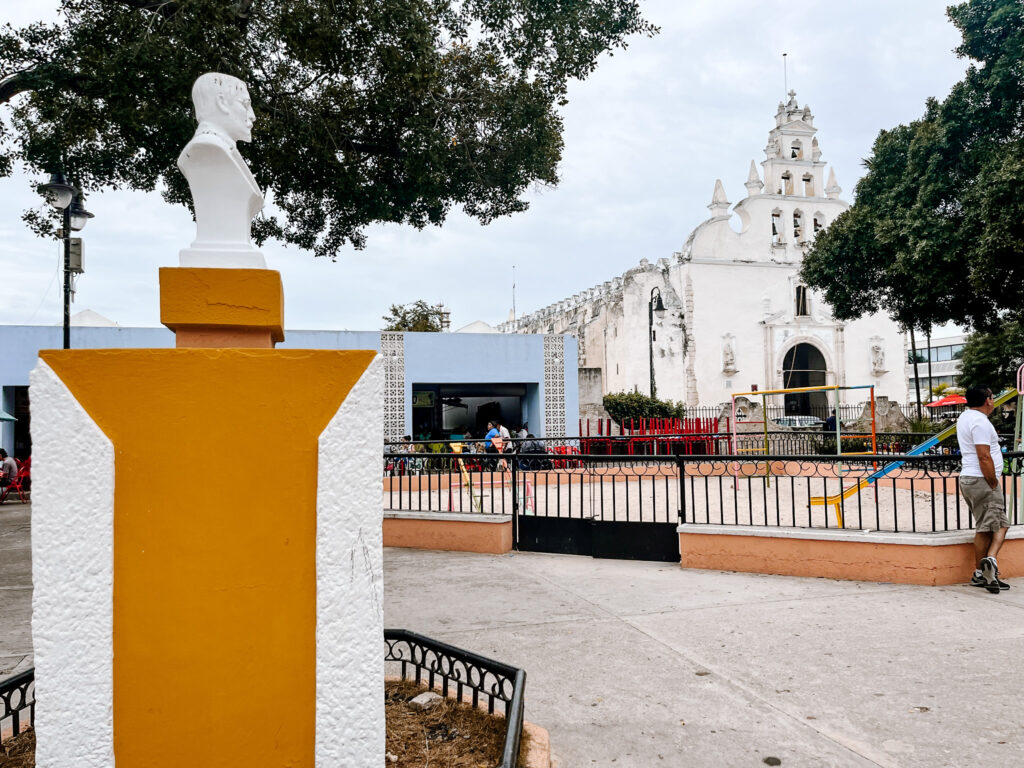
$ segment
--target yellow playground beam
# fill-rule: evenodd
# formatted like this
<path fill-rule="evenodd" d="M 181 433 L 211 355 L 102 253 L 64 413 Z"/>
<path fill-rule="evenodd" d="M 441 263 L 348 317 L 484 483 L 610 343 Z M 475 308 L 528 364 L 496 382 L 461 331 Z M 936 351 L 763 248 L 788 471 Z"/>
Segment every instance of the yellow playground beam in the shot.
<path fill-rule="evenodd" d="M 823 385 L 821 386 L 781 389 L 733 393 L 732 397 L 755 395 L 787 394 L 814 391 L 825 391 L 841 389 L 856 389 L 865 387 L 852 387 L 833 385 Z"/>

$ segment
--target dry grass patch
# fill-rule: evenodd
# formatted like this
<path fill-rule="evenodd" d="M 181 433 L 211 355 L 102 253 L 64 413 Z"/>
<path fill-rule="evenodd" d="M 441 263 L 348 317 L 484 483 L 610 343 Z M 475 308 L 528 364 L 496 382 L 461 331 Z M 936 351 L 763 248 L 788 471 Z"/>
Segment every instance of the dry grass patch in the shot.
<path fill-rule="evenodd" d="M 429 689 L 407 681 L 388 681 L 385 685 L 386 717 L 386 751 L 391 756 L 398 757 L 396 761 L 385 760 L 385 765 L 390 768 L 492 768 L 500 762 L 505 741 L 506 723 L 504 716 L 489 714 L 468 704 L 445 698 L 424 712 L 409 705 L 409 701 Z M 524 766 L 528 749 L 528 734 L 523 732 L 518 763 Z"/>
<path fill-rule="evenodd" d="M 0 747 L 0 768 L 35 768 L 35 737 L 34 730 L 30 729 L 3 743 Z"/>

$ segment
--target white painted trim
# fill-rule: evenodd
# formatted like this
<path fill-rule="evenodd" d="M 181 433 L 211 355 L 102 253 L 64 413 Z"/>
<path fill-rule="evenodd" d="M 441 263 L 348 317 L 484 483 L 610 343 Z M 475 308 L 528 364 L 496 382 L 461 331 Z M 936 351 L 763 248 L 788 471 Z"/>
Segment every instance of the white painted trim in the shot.
<path fill-rule="evenodd" d="M 114 453 L 112 444 L 48 364 L 40 360 L 31 375 L 33 460 L 32 564 L 33 570 L 33 636 L 36 684 L 36 764 L 42 768 L 113 768 L 113 561 Z"/>
<path fill-rule="evenodd" d="M 683 524 L 677 526 L 677 532 L 685 534 L 752 536 L 760 537 L 882 544 L 896 544 L 916 546 L 944 546 L 973 542 L 975 532 L 971 530 L 928 533 L 898 533 L 886 531 L 865 530 L 818 529 L 733 525 Z M 1006 539 L 1024 539 L 1024 526 L 1010 526 Z"/>
<path fill-rule="evenodd" d="M 380 436 L 383 432 L 384 366 L 379 354 L 353 387 L 319 439 L 316 560 L 317 582 L 315 767 L 383 766 L 385 757 L 385 719 L 382 686 L 384 680 L 382 481 L 380 465 Z"/>

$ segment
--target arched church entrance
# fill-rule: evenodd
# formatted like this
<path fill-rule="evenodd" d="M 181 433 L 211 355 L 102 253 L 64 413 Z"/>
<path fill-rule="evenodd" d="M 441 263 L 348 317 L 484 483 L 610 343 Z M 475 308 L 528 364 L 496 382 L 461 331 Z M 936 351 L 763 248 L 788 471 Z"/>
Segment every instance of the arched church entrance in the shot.
<path fill-rule="evenodd" d="M 827 366 L 823 354 L 815 345 L 808 343 L 799 343 L 785 354 L 783 364 L 783 387 L 788 388 L 797 388 L 823 386 L 827 384 Z M 824 420 L 829 412 L 827 392 L 815 392 L 786 394 L 784 403 L 786 415 L 806 415 L 815 416 Z"/>

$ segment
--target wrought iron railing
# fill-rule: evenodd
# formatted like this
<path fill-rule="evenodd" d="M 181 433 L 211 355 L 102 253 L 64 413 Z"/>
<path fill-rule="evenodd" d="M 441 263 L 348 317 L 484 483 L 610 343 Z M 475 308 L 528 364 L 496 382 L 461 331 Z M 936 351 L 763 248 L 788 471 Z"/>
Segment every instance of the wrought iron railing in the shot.
<path fill-rule="evenodd" d="M 725 455 L 746 451 L 779 455 L 836 454 L 835 433 L 819 430 L 771 430 L 766 433 L 757 428 L 735 435 L 730 432 L 601 436 L 520 439 L 512 438 L 508 452 L 544 452 L 554 454 L 574 453 L 597 455 Z M 385 443 L 385 454 L 394 454 L 400 468 L 424 471 L 444 468 L 436 457 L 458 451 L 466 457 L 474 457 L 487 453 L 483 439 L 454 441 L 442 440 L 414 442 L 415 451 L 410 452 L 402 443 Z M 931 437 L 932 433 L 892 432 L 876 432 L 874 439 L 875 454 L 902 454 Z M 842 453 L 872 452 L 872 436 L 870 432 L 843 430 L 841 434 Z M 957 453 L 957 440 L 954 434 L 929 450 L 931 454 Z M 1012 441 L 1012 434 L 1001 434 L 1000 439 L 1008 448 Z M 385 471 L 395 468 L 392 461 L 385 460 Z"/>
<path fill-rule="evenodd" d="M 390 471 L 385 479 L 384 507 L 388 511 L 443 513 L 452 512 L 512 515 L 516 537 L 520 515 L 634 522 L 677 522 L 881 530 L 896 532 L 933 532 L 971 529 L 973 522 L 959 492 L 960 457 L 947 447 L 939 446 L 925 455 L 877 454 L 838 456 L 831 454 L 780 455 L 757 452 L 716 455 L 601 455 L 577 453 L 511 454 L 435 454 L 434 465 L 403 475 Z M 1021 507 L 1021 465 L 1024 454 L 1006 453 L 1002 483 L 1011 525 L 1024 523 L 1024 511 Z"/>
<path fill-rule="evenodd" d="M 0 744 L 35 724 L 35 690 L 34 669 L 30 669 L 1 681 L 0 682 Z"/>
<path fill-rule="evenodd" d="M 812 528 L 831 528 L 924 533 L 974 529 L 973 521 L 959 491 L 960 456 L 954 455 L 873 455 L 850 457 L 800 456 L 786 457 L 747 454 L 730 456 L 678 457 L 681 469 L 681 516 L 684 523 Z M 1024 523 L 1024 512 L 1020 509 L 1022 453 L 1006 453 L 1001 483 L 1010 525 Z"/>
<path fill-rule="evenodd" d="M 490 714 L 502 713 L 506 721 L 506 734 L 500 768 L 513 768 L 517 766 L 523 727 L 525 682 L 527 673 L 523 670 L 421 635 L 402 629 L 384 629 L 386 674 L 438 690 L 443 696 L 470 703 L 475 707 L 485 707 Z"/>

